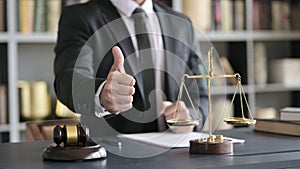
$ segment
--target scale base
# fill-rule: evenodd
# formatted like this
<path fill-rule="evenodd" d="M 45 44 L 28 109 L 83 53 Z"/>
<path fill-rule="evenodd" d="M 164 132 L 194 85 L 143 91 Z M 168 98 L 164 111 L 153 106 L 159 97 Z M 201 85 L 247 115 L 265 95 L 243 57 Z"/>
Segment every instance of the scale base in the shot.
<path fill-rule="evenodd" d="M 191 154 L 207 154 L 214 155 L 229 154 L 233 152 L 233 145 L 232 141 L 227 139 L 223 139 L 220 141 L 212 140 L 214 141 L 199 139 L 195 139 L 197 140 L 190 140 L 190 148 L 189 150 Z"/>

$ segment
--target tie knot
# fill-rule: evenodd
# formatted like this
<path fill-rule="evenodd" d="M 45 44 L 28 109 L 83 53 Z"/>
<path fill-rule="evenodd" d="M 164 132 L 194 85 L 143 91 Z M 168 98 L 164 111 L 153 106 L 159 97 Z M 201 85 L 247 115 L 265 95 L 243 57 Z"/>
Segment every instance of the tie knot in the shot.
<path fill-rule="evenodd" d="M 141 7 L 140 9 L 139 7 L 135 9 L 133 13 L 134 14 L 145 14 L 145 12 Z"/>

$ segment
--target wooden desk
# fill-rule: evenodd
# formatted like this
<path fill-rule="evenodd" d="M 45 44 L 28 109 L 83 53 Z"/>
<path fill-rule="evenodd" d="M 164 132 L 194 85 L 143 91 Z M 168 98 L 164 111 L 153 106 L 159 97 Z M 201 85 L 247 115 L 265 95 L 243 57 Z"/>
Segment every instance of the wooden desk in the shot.
<path fill-rule="evenodd" d="M 112 169 L 116 168 L 121 169 L 161 169 L 159 168 L 168 169 L 209 168 L 223 168 L 221 169 L 234 168 L 250 169 L 255 168 L 300 168 L 300 137 L 295 137 L 255 132 L 248 128 L 241 128 L 228 131 L 222 131 L 221 133 L 227 136 L 246 139 L 246 142 L 242 144 L 234 144 L 234 154 L 228 155 L 199 155 L 189 154 L 188 149 L 187 148 L 179 149 L 173 149 L 162 154 L 147 158 L 128 158 L 116 155 L 109 152 L 107 159 L 88 161 L 60 162 L 54 161 L 46 161 L 42 159 L 42 151 L 50 142 L 45 141 L 41 142 L 13 143 L 4 143 L 0 144 L 0 150 L 1 154 L 0 163 L 0 168 L 19 169 L 31 169 L 35 168 L 44 169 L 52 169 L 56 168 L 67 169 L 98 168 Z M 132 150 L 138 151 L 142 143 L 131 142 L 134 147 Z M 120 152 L 123 149 L 123 143 Z"/>

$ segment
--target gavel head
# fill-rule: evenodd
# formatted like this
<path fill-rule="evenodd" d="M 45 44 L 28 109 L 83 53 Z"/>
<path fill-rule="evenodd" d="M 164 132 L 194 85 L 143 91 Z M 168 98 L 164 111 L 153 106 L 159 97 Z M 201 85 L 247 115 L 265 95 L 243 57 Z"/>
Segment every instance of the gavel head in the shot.
<path fill-rule="evenodd" d="M 53 133 L 53 139 L 57 146 L 60 146 L 61 143 L 64 143 L 64 146 L 77 146 L 82 147 L 87 145 L 87 141 L 89 137 L 89 129 L 86 127 L 84 127 L 79 124 L 75 125 L 65 125 L 62 127 L 58 125 L 54 128 Z"/>

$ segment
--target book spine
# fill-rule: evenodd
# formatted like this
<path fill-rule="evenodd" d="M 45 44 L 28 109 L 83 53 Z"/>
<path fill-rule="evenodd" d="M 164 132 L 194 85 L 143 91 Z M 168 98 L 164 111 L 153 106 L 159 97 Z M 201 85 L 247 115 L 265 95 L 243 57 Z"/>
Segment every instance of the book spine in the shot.
<path fill-rule="evenodd" d="M 205 32 L 209 30 L 211 25 L 211 0 L 203 0 L 199 1 L 191 0 L 183 0 L 183 13 L 190 17 L 191 20 L 196 28 L 197 29 L 201 31 L 205 31 Z"/>
<path fill-rule="evenodd" d="M 61 12 L 61 7 L 62 5 L 61 0 L 47 0 L 47 32 L 56 33 L 58 29 L 58 25 Z"/>
<path fill-rule="evenodd" d="M 254 45 L 254 80 L 256 84 L 258 84 L 263 85 L 267 83 L 268 75 L 267 57 L 266 48 L 265 44 L 260 42 L 256 42 Z"/>
<path fill-rule="evenodd" d="M 0 0 L 0 32 L 4 32 L 5 30 L 5 4 L 4 0 Z"/>
<path fill-rule="evenodd" d="M 221 29 L 222 22 L 221 15 L 221 4 L 220 0 L 215 0 L 214 11 L 214 19 L 215 25 L 214 23 L 215 27 L 215 30 L 220 31 Z"/>
<path fill-rule="evenodd" d="M 271 5 L 272 13 L 272 30 L 281 30 L 281 2 L 279 1 L 272 1 Z"/>
<path fill-rule="evenodd" d="M 225 32 L 231 31 L 232 29 L 233 22 L 232 21 L 232 1 L 230 0 L 221 0 L 221 20 L 222 18 L 221 30 Z"/>
<path fill-rule="evenodd" d="M 257 1 L 254 1 L 253 3 L 252 12 L 253 10 L 252 15 L 253 20 L 252 21 L 253 25 L 253 29 L 255 30 L 259 30 L 261 28 L 260 23 L 260 19 L 259 6 L 261 2 Z"/>
<path fill-rule="evenodd" d="M 46 30 L 46 11 L 47 13 L 46 9 L 47 5 L 46 7 L 46 0 L 35 0 L 35 5 L 34 22 L 34 31 L 37 32 L 45 32 Z"/>
<path fill-rule="evenodd" d="M 281 1 L 281 12 L 282 10 L 281 15 L 281 30 L 290 30 L 290 4 L 287 2 L 283 1 L 282 3 Z"/>
<path fill-rule="evenodd" d="M 290 25 L 292 30 L 300 30 L 300 16 L 299 18 L 300 14 L 300 2 L 296 1 L 294 1 L 290 3 L 291 7 L 290 16 Z"/>
<path fill-rule="evenodd" d="M 2 85 L 0 87 L 0 124 L 7 124 L 7 91 L 6 86 Z"/>
<path fill-rule="evenodd" d="M 234 5 L 233 9 L 234 13 L 233 15 L 234 21 L 234 25 L 233 25 L 235 30 L 244 30 L 245 26 L 245 1 L 243 0 L 236 0 L 235 2 L 234 0 Z"/>
<path fill-rule="evenodd" d="M 20 18 L 20 32 L 23 33 L 31 33 L 33 32 L 34 16 L 34 7 L 35 3 L 34 0 L 20 0 L 19 8 L 20 12 L 19 11 Z"/>
<path fill-rule="evenodd" d="M 36 82 L 31 82 L 30 87 L 30 92 L 31 110 L 31 114 L 30 118 L 33 119 L 42 119 L 50 115 L 51 111 L 51 105 L 49 92 L 48 85 L 45 81 L 38 81 Z"/>
<path fill-rule="evenodd" d="M 30 102 L 31 98 L 30 93 L 30 86 L 29 82 L 23 81 L 19 81 L 18 84 L 19 94 L 20 102 L 19 100 L 20 106 L 20 114 L 23 119 L 30 119 L 31 115 L 31 106 Z"/>

